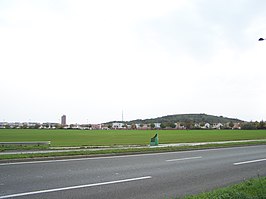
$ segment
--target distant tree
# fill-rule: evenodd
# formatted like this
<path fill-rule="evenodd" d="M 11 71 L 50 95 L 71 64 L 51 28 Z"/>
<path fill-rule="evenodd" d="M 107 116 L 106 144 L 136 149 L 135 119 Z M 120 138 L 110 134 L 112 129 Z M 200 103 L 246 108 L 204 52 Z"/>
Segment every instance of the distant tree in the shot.
<path fill-rule="evenodd" d="M 3 126 L 7 129 L 10 129 L 10 125 L 8 124 L 7 124 Z"/>
<path fill-rule="evenodd" d="M 263 120 L 261 121 L 260 121 L 257 128 L 260 129 L 266 129 L 266 124 Z"/>
<path fill-rule="evenodd" d="M 247 122 L 249 123 L 244 123 L 241 128 L 241 129 L 246 130 L 253 130 L 257 129 L 255 123 L 251 122 Z"/>
<path fill-rule="evenodd" d="M 154 129 L 155 128 L 155 124 L 153 123 L 150 124 L 151 129 Z"/>
<path fill-rule="evenodd" d="M 206 122 L 200 122 L 200 127 L 204 127 L 205 123 Z"/>
<path fill-rule="evenodd" d="M 41 126 L 41 125 L 36 123 L 33 128 L 35 129 L 39 129 Z"/>
<path fill-rule="evenodd" d="M 163 123 L 161 123 L 160 127 L 163 129 L 167 128 L 165 127 L 167 126 Z"/>
<path fill-rule="evenodd" d="M 131 125 L 131 129 L 136 129 L 137 128 L 135 123 L 132 123 Z"/>
<path fill-rule="evenodd" d="M 176 124 L 172 122 L 172 123 L 169 124 L 169 127 L 174 128 L 176 128 Z"/>
<path fill-rule="evenodd" d="M 191 129 L 192 125 L 193 125 L 192 121 L 187 120 L 187 121 L 184 122 L 184 127 L 185 125 L 186 129 Z"/>
<path fill-rule="evenodd" d="M 229 123 L 229 127 L 232 128 L 234 127 L 234 123 L 232 121 Z"/>

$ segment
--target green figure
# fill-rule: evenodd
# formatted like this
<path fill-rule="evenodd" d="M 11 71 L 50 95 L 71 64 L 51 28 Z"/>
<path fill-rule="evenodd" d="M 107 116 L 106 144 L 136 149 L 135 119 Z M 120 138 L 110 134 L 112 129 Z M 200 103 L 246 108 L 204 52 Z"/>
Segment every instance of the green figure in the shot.
<path fill-rule="evenodd" d="M 159 142 L 158 134 L 156 133 L 154 137 L 152 139 L 151 137 L 150 146 L 158 146 Z"/>

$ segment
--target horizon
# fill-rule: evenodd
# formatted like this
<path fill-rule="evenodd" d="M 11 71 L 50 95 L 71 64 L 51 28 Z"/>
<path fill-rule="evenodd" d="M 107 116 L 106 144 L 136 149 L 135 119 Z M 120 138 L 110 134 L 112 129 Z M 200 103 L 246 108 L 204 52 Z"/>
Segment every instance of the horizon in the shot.
<path fill-rule="evenodd" d="M 113 122 L 124 122 L 124 123 L 133 121 L 138 120 L 150 120 L 164 117 L 178 115 L 204 115 L 217 117 L 221 117 L 229 119 L 234 119 L 239 120 L 245 122 L 249 122 L 262 121 L 264 120 L 253 120 L 249 121 L 243 120 L 239 118 L 233 118 L 221 115 L 220 116 L 208 114 L 206 113 L 186 113 L 184 114 L 178 114 L 166 115 L 153 118 L 136 119 L 128 120 L 113 120 L 97 123 L 89 123 L 71 122 L 72 123 L 67 122 L 67 114 L 66 117 L 66 121 L 67 125 L 72 124 L 101 124 Z M 0 123 L 6 123 L 4 122 L 11 123 L 17 123 L 15 122 L 22 123 L 57 123 L 60 124 L 61 122 L 61 117 L 59 118 L 57 122 L 55 121 L 33 121 L 35 120 L 27 121 L 0 121 Z"/>

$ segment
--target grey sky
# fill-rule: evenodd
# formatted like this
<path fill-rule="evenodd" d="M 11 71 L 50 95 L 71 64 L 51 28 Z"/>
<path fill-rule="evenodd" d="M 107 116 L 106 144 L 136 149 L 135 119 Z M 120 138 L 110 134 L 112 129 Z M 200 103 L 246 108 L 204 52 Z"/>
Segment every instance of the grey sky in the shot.
<path fill-rule="evenodd" d="M 0 84 L 1 95 L 0 102 L 0 121 L 49 121 L 58 122 L 61 115 L 66 114 L 68 123 L 98 123 L 121 119 L 123 110 L 125 120 L 151 118 L 165 115 L 189 113 L 204 113 L 237 118 L 245 120 L 266 120 L 265 63 L 266 42 L 257 42 L 259 37 L 266 37 L 266 0 L 192 0 L 164 1 L 160 0 L 110 1 L 106 0 L 92 1 L 71 0 L 67 1 L 52 0 L 48 1 L 12 0 L 0 0 L 0 69 L 1 73 Z"/>

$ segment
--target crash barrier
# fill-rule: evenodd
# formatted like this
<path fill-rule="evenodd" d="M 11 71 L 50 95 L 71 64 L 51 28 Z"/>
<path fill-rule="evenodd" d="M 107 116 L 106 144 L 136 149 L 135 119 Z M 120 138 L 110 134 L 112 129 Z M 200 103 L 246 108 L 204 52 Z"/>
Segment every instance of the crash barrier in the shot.
<path fill-rule="evenodd" d="M 156 132 L 156 134 L 152 139 L 151 137 L 150 146 L 158 146 L 159 142 L 158 134 Z"/>
<path fill-rule="evenodd" d="M 50 145 L 51 143 L 51 141 L 34 141 L 30 142 L 0 142 L 0 146 L 4 146 L 17 145 L 21 146 L 32 145 L 38 146 L 43 145 Z"/>

